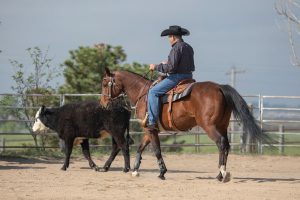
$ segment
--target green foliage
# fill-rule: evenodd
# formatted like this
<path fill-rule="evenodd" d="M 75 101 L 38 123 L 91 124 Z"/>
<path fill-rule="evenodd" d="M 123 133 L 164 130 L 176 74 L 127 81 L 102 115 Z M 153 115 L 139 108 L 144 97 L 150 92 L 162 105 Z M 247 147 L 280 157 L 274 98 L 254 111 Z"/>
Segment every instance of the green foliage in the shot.
<path fill-rule="evenodd" d="M 144 74 L 148 70 L 148 66 L 144 64 L 144 65 L 135 62 L 132 64 L 122 64 L 126 59 L 126 55 L 124 51 L 121 46 L 113 46 L 105 44 L 98 44 L 92 47 L 79 47 L 78 49 L 70 51 L 70 58 L 65 61 L 62 66 L 64 69 L 65 84 L 58 89 L 60 93 L 101 93 L 101 82 L 103 75 L 105 67 L 109 67 L 111 70 L 115 70 L 120 69 L 129 70 L 137 73 Z"/>
<path fill-rule="evenodd" d="M 65 84 L 59 89 L 60 93 L 100 93 L 100 82 L 102 79 L 104 68 L 108 66 L 113 69 L 119 67 L 121 62 L 125 61 L 126 55 L 123 50 L 120 46 L 113 47 L 109 45 L 99 44 L 92 47 L 79 47 L 79 49 L 69 51 L 71 57 L 63 63 L 64 70 Z"/>
<path fill-rule="evenodd" d="M 34 69 L 27 77 L 25 73 L 24 65 L 16 60 L 10 60 L 11 63 L 16 70 L 16 73 L 12 77 L 16 84 L 16 85 L 12 87 L 13 91 L 19 94 L 23 94 L 28 93 L 32 90 L 36 90 L 34 91 L 43 93 L 44 90 L 48 91 L 53 92 L 54 89 L 49 85 L 49 82 L 60 75 L 60 74 L 56 68 L 50 66 L 52 59 L 48 59 L 48 48 L 44 54 L 38 46 L 33 48 L 29 48 L 25 51 L 27 51 L 32 61 L 32 66 Z"/>
<path fill-rule="evenodd" d="M 52 60 L 48 58 L 48 48 L 44 54 L 38 46 L 33 48 L 29 48 L 25 51 L 27 51 L 32 62 L 33 71 L 27 75 L 25 72 L 25 68 L 23 64 L 15 60 L 10 61 L 16 71 L 12 77 L 15 82 L 15 86 L 12 87 L 13 91 L 14 91 L 18 94 L 18 98 L 15 99 L 14 106 L 21 107 L 13 110 L 14 116 L 20 120 L 25 120 L 25 126 L 27 130 L 31 133 L 37 147 L 37 136 L 33 133 L 31 128 L 33 123 L 34 116 L 38 107 L 42 105 L 59 105 L 58 99 L 50 96 L 55 90 L 49 83 L 55 78 L 59 76 L 60 74 L 56 68 L 50 65 Z M 41 97 L 31 94 L 35 94 L 50 95 Z"/>
<path fill-rule="evenodd" d="M 0 97 L 0 107 L 1 105 L 0 114 L 0 119 L 5 120 L 12 119 L 16 119 L 16 110 L 12 110 L 11 106 L 16 106 L 17 104 L 17 98 L 14 96 L 9 95 L 5 95 Z M 22 130 L 26 127 L 25 126 L 19 123 L 18 123 L 11 121 L 3 121 L 2 123 L 1 121 L 0 131 L 3 132 L 12 132 Z"/>

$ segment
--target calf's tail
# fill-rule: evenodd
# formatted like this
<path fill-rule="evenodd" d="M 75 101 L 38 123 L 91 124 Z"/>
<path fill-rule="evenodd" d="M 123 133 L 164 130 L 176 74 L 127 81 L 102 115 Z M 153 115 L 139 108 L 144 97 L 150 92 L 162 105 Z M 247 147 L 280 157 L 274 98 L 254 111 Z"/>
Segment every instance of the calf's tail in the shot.
<path fill-rule="evenodd" d="M 126 123 L 126 128 L 127 132 L 126 133 L 126 139 L 127 145 L 131 145 L 134 144 L 134 141 L 130 135 L 129 131 L 130 127 L 130 124 L 131 112 L 129 112 L 128 116 L 127 125 Z"/>

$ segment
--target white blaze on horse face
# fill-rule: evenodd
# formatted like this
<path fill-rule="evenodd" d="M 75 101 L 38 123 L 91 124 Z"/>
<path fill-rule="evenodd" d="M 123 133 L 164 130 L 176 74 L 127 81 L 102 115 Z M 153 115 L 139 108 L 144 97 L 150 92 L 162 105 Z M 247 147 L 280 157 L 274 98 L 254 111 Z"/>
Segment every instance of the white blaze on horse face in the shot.
<path fill-rule="evenodd" d="M 33 132 L 39 132 L 44 131 L 49 129 L 41 122 L 39 118 L 41 111 L 42 108 L 40 108 L 37 112 L 35 116 L 35 122 L 32 128 Z"/>

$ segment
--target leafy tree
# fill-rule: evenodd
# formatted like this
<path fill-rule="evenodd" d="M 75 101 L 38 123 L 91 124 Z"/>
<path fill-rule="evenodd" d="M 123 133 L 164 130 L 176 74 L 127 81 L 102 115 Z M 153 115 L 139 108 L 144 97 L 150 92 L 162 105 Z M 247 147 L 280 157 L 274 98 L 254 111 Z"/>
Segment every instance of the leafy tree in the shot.
<path fill-rule="evenodd" d="M 35 113 L 38 107 L 43 104 L 48 105 L 59 105 L 59 101 L 55 97 L 47 96 L 42 96 L 40 97 L 32 94 L 50 95 L 56 91 L 49 83 L 60 74 L 55 67 L 51 67 L 50 62 L 51 64 L 52 59 L 48 58 L 48 48 L 44 53 L 38 46 L 33 48 L 29 48 L 25 51 L 27 51 L 32 61 L 33 69 L 35 69 L 26 76 L 25 70 L 23 64 L 15 60 L 10 61 L 16 71 L 12 77 L 15 82 L 15 86 L 12 87 L 13 91 L 17 93 L 19 98 L 17 98 L 14 105 L 21 108 L 15 109 L 14 113 L 17 118 L 24 121 L 26 129 L 30 132 L 35 142 L 35 145 L 38 146 L 37 135 L 32 132 L 32 127 Z M 42 143 L 43 145 L 46 138 L 42 137 Z"/>
<path fill-rule="evenodd" d="M 78 49 L 70 51 L 70 58 L 66 60 L 63 64 L 64 70 L 65 84 L 58 90 L 62 93 L 100 93 L 100 83 L 104 71 L 104 67 L 110 66 L 111 68 L 115 68 L 119 66 L 121 62 L 125 61 L 126 55 L 123 50 L 121 46 L 112 47 L 111 45 L 99 44 L 92 47 L 79 47 Z"/>
<path fill-rule="evenodd" d="M 148 70 L 148 66 L 140 64 L 136 62 L 132 64 L 122 64 L 126 59 L 126 55 L 124 51 L 121 46 L 113 46 L 105 44 L 98 44 L 92 47 L 79 47 L 78 49 L 70 51 L 70 58 L 65 61 L 62 65 L 64 69 L 65 84 L 59 89 L 60 93 L 100 93 L 101 89 L 100 85 L 103 75 L 105 66 L 113 70 L 120 69 L 124 69 L 133 71 L 138 73 L 143 74 Z"/>

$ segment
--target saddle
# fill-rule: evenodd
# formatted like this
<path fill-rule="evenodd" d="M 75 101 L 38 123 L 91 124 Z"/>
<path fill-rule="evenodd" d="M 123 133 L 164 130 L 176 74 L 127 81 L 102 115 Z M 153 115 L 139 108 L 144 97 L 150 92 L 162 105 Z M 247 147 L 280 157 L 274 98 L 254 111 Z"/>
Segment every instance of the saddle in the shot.
<path fill-rule="evenodd" d="M 173 102 L 181 99 L 189 95 L 191 91 L 192 87 L 196 82 L 194 79 L 185 79 L 181 81 L 175 86 L 175 87 L 170 90 L 164 95 L 161 98 L 161 103 L 164 104 L 168 103 L 168 124 L 170 128 L 174 128 L 178 130 L 175 126 L 173 122 L 172 115 L 172 104 Z M 166 77 L 164 76 L 160 76 L 157 81 L 156 81 L 151 85 L 153 86 L 158 83 Z M 144 119 L 142 124 L 146 124 L 148 116 L 146 115 L 145 119 Z"/>
<path fill-rule="evenodd" d="M 163 104 L 168 103 L 168 124 L 170 128 L 171 128 L 175 127 L 177 129 L 175 126 L 172 119 L 172 104 L 173 102 L 178 100 L 189 95 L 191 91 L 192 87 L 196 81 L 193 79 L 185 79 L 181 81 L 177 84 L 177 85 L 166 93 L 161 99 Z"/>
<path fill-rule="evenodd" d="M 173 102 L 181 99 L 187 96 L 191 93 L 192 87 L 196 82 L 194 79 L 185 79 L 181 81 L 175 86 L 175 87 L 170 90 L 160 98 L 162 104 L 164 104 L 168 103 L 168 124 L 170 128 L 174 128 L 174 126 L 176 130 L 178 130 L 175 126 L 173 122 L 172 115 L 172 104 Z M 145 128 L 148 120 L 148 114 L 146 111 L 146 115 L 144 119 L 143 121 L 142 119 L 142 126 Z M 152 87 L 158 83 L 166 77 L 164 76 L 160 76 L 152 85 Z"/>

